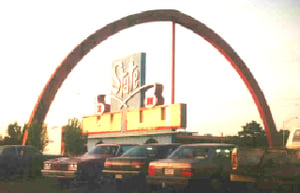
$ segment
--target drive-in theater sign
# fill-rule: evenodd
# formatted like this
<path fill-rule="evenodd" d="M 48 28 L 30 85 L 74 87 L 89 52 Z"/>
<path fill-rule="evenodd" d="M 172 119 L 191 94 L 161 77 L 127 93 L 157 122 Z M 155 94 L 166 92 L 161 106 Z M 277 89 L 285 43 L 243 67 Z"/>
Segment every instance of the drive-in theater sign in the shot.
<path fill-rule="evenodd" d="M 163 85 L 157 83 L 148 85 L 145 84 L 146 68 L 146 53 L 138 53 L 113 61 L 111 73 L 112 81 L 110 96 L 111 100 L 110 104 L 107 104 L 105 95 L 98 95 L 97 114 L 87 116 L 83 117 L 83 132 L 89 134 L 90 145 L 100 139 L 106 142 L 114 142 L 119 141 L 121 137 L 123 141 L 133 143 L 139 141 L 142 143 L 146 141 L 149 137 L 156 138 L 158 134 L 160 135 L 174 132 L 175 129 L 186 127 L 186 104 L 176 104 L 164 105 L 164 99 L 162 95 L 163 89 Z M 172 142 L 171 139 L 165 142 Z M 159 130 L 165 132 L 156 132 Z M 147 98 L 145 97 L 147 93 Z"/>

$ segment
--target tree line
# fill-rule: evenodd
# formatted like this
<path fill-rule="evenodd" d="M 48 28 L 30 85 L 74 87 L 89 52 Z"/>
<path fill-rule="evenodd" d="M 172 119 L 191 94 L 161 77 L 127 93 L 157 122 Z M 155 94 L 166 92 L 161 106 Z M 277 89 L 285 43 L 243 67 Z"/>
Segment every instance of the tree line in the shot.
<path fill-rule="evenodd" d="M 23 139 L 25 130 L 28 130 L 28 137 L 25 145 L 32 145 L 39 149 L 42 152 L 49 141 L 47 129 L 47 124 L 41 124 L 33 123 L 28 127 L 27 123 L 22 127 L 16 122 L 13 123 L 8 125 L 7 131 L 7 135 L 0 141 L 0 145 L 18 145 L 22 144 Z M 83 135 L 80 121 L 76 118 L 72 118 L 74 119 L 69 119 L 68 123 L 62 127 L 62 139 L 64 150 L 63 154 L 70 156 L 75 155 L 79 155 L 87 151 L 86 147 L 87 143 L 87 135 Z"/>
<path fill-rule="evenodd" d="M 49 143 L 47 129 L 47 125 L 45 124 L 39 125 L 41 124 L 32 123 L 29 127 L 26 123 L 22 128 L 16 121 L 15 123 L 9 124 L 7 130 L 7 136 L 0 141 L 0 145 L 5 145 L 22 144 L 23 137 L 25 129 L 29 130 L 28 131 L 28 136 L 26 144 L 35 146 L 41 151 L 43 151 L 46 145 Z M 62 139 L 64 150 L 64 155 L 70 156 L 75 155 L 79 155 L 87 151 L 87 135 L 82 135 L 82 128 L 79 119 L 73 118 L 74 119 L 69 119 L 68 123 L 62 127 Z M 255 147 L 268 147 L 268 144 L 265 132 L 261 125 L 255 121 L 251 121 L 242 126 L 241 125 L 242 131 L 238 131 L 237 135 L 229 137 L 228 143 L 236 144 L 240 146 Z M 289 135 L 289 130 L 281 130 L 278 132 L 278 136 L 281 140 L 282 146 L 285 144 Z"/>

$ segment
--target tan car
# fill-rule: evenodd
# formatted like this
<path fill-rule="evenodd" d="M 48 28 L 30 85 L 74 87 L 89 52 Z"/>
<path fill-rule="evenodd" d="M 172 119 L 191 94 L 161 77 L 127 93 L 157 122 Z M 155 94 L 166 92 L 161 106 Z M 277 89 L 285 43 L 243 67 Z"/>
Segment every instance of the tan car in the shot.
<path fill-rule="evenodd" d="M 152 191 L 159 189 L 181 189 L 185 192 L 200 192 L 201 190 L 210 189 L 210 192 L 225 190 L 230 186 L 226 186 L 229 181 L 231 162 L 231 153 L 235 145 L 229 144 L 221 144 L 215 143 L 209 144 L 202 143 L 204 144 L 190 144 L 182 145 L 176 150 L 166 159 L 161 159 L 150 163 L 148 169 L 147 183 Z"/>

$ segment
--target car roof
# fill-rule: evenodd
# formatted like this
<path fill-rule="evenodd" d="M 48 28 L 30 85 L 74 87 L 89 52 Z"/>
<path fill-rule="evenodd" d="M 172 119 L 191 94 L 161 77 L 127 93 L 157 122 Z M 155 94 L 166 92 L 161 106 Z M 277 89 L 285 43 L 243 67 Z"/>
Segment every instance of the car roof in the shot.
<path fill-rule="evenodd" d="M 143 144 L 139 146 L 178 146 L 181 144 L 175 143 L 150 143 L 148 144 Z"/>
<path fill-rule="evenodd" d="M 213 147 L 234 147 L 237 145 L 233 144 L 219 143 L 197 143 L 193 144 L 183 144 L 180 146 L 186 146 L 184 147 L 189 146 L 194 146 L 192 147 L 198 146 Z"/>
<path fill-rule="evenodd" d="M 129 146 L 127 145 L 131 146 L 130 145 L 134 146 L 138 144 L 129 144 L 121 143 L 123 144 L 115 143 L 103 143 L 101 144 L 97 144 L 94 146 L 121 146 L 126 145 Z"/>
<path fill-rule="evenodd" d="M 29 145 L 0 145 L 0 146 L 5 147 L 33 147 L 35 146 Z"/>

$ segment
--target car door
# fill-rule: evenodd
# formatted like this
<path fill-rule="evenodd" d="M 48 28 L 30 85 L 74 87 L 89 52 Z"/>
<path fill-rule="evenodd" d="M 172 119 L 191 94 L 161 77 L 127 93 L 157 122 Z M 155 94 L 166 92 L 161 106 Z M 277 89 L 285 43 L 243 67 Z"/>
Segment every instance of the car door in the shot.
<path fill-rule="evenodd" d="M 23 146 L 16 146 L 17 155 L 18 159 L 17 167 L 18 171 L 18 173 L 22 174 L 23 173 L 24 163 L 23 157 L 24 153 L 24 149 Z"/>
<path fill-rule="evenodd" d="M 217 169 L 217 173 L 221 174 L 223 176 L 228 176 L 230 172 L 231 166 L 231 153 L 233 148 L 231 147 L 220 147 L 213 149 L 214 153 L 213 160 L 216 164 L 218 166 Z"/>
<path fill-rule="evenodd" d="M 23 160 L 26 166 L 26 171 L 27 169 L 29 173 L 30 171 L 29 175 L 35 175 L 39 174 L 41 169 L 42 169 L 42 164 L 43 160 L 42 153 L 37 150 L 37 149 L 32 146 L 24 146 Z"/>
<path fill-rule="evenodd" d="M 7 146 L 3 151 L 3 164 L 5 167 L 6 172 L 5 172 L 7 177 L 11 177 L 16 175 L 18 171 L 18 165 L 20 161 L 18 155 L 17 150 L 15 146 Z"/>

